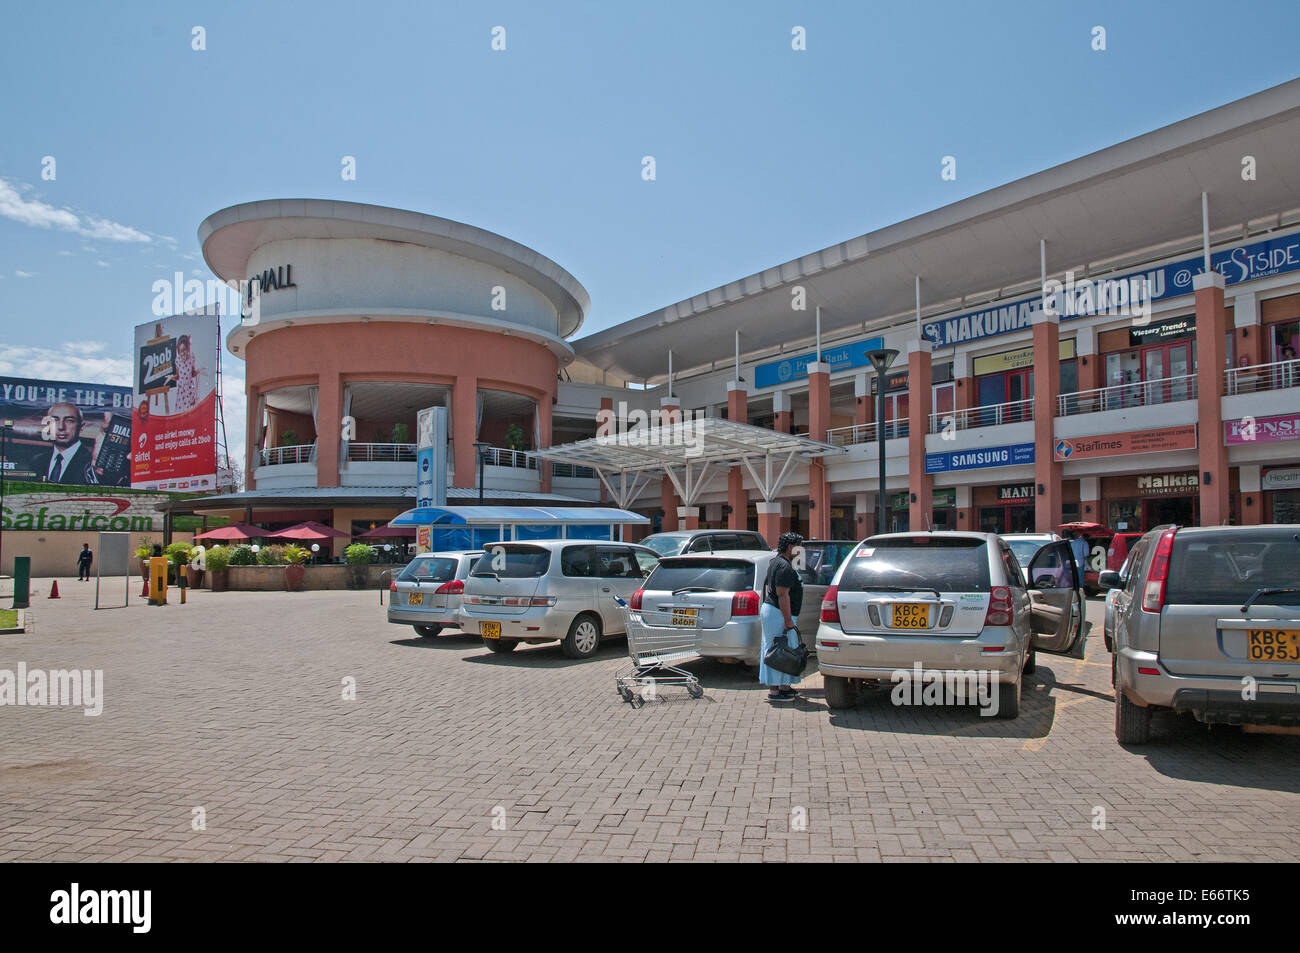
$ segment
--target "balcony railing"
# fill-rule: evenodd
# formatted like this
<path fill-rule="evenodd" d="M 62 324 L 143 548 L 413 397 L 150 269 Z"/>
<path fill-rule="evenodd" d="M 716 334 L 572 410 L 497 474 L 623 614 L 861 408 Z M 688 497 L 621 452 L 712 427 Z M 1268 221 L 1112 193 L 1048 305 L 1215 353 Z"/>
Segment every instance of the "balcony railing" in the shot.
<path fill-rule="evenodd" d="M 417 459 L 415 445 L 402 443 L 357 443 L 353 442 L 348 444 L 347 451 L 347 460 L 351 462 L 413 462 Z"/>
<path fill-rule="evenodd" d="M 596 479 L 597 473 L 591 468 L 562 461 L 552 462 L 552 477 Z"/>
<path fill-rule="evenodd" d="M 875 422 L 866 424 L 831 429 L 827 431 L 827 442 L 841 447 L 874 442 L 879 439 Z M 905 417 L 885 421 L 884 429 L 885 439 L 907 437 L 909 432 L 909 420 Z"/>
<path fill-rule="evenodd" d="M 1130 383 L 1058 395 L 1058 416 L 1068 416 L 1110 410 L 1162 404 L 1195 399 L 1198 392 L 1196 374 Z"/>
<path fill-rule="evenodd" d="M 1033 402 L 1033 398 L 971 408 L 934 413 L 930 414 L 930 433 L 944 433 L 952 429 L 963 430 L 971 428 L 1032 421 L 1033 417 Z"/>
<path fill-rule="evenodd" d="M 292 445 L 263 448 L 262 453 L 262 464 L 269 466 L 285 464 L 311 463 L 315 444 L 306 444 L 304 445 Z"/>
<path fill-rule="evenodd" d="M 483 449 L 484 463 L 490 465 L 537 470 L 538 466 L 537 459 L 528 457 L 526 452 L 504 448 L 490 447 Z"/>
<path fill-rule="evenodd" d="M 1300 360 L 1289 360 L 1279 362 L 1229 369 L 1225 372 L 1226 382 L 1225 393 L 1230 396 L 1240 394 L 1278 390 L 1287 388 L 1300 387 Z"/>

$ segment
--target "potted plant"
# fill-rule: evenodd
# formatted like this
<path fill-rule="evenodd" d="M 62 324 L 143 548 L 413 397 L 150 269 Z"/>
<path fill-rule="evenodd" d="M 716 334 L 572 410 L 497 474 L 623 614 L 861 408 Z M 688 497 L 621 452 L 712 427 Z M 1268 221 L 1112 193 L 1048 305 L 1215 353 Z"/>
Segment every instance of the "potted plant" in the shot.
<path fill-rule="evenodd" d="M 515 451 L 522 451 L 526 449 L 524 441 L 524 435 L 522 429 L 516 424 L 510 424 L 505 431 L 503 442 L 506 448 Z"/>
<path fill-rule="evenodd" d="M 405 423 L 398 422 L 393 424 L 391 435 L 390 442 L 397 444 L 405 444 L 410 442 L 410 438 L 409 429 Z"/>
<path fill-rule="evenodd" d="M 306 548 L 295 544 L 289 544 L 283 548 L 283 557 L 286 562 L 285 573 L 286 591 L 297 592 L 302 590 L 302 585 L 306 570 L 304 563 L 311 553 Z"/>
<path fill-rule="evenodd" d="M 196 545 L 189 550 L 187 574 L 189 587 L 201 589 L 206 567 L 206 548 L 200 545 Z M 194 561 L 204 555 L 203 564 L 204 568 L 195 568 Z"/>
<path fill-rule="evenodd" d="M 228 590 L 228 569 L 230 562 L 230 552 L 227 548 L 220 546 L 214 546 L 206 551 L 206 557 L 207 571 L 210 576 L 210 587 L 213 592 L 222 592 Z"/>
<path fill-rule="evenodd" d="M 169 577 L 172 584 L 179 584 L 182 567 L 186 565 L 190 558 L 191 544 L 178 541 L 167 545 L 164 550 L 164 555 L 169 559 Z"/>
<path fill-rule="evenodd" d="M 371 546 L 360 542 L 351 544 L 345 548 L 344 553 L 345 560 L 350 568 L 351 580 L 354 588 L 365 588 L 368 574 L 368 567 L 375 557 L 375 549 Z"/>
<path fill-rule="evenodd" d="M 153 553 L 153 545 L 149 542 L 147 538 L 142 536 L 134 553 L 139 563 L 142 578 L 147 586 L 149 579 L 149 565 L 148 561 Z"/>
<path fill-rule="evenodd" d="M 279 446 L 284 447 L 299 445 L 299 439 L 295 430 L 287 429 L 280 434 L 280 441 Z"/>
<path fill-rule="evenodd" d="M 257 564 L 257 556 L 248 544 L 241 544 L 236 546 L 229 552 L 228 565 L 235 566 L 251 566 Z"/>

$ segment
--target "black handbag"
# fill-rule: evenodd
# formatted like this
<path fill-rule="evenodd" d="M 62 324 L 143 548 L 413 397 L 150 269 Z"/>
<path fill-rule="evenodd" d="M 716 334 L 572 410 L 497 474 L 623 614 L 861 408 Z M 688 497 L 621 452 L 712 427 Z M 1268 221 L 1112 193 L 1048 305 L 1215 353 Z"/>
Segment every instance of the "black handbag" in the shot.
<path fill-rule="evenodd" d="M 799 638 L 796 648 L 789 645 L 788 630 L 773 640 L 772 644 L 765 654 L 763 661 L 766 666 L 789 676 L 800 676 L 806 668 L 809 653 L 807 648 Z M 769 567 L 768 578 L 765 582 L 765 596 L 771 585 L 772 570 L 775 566 L 775 559 Z M 799 631 L 795 628 L 796 636 Z"/>

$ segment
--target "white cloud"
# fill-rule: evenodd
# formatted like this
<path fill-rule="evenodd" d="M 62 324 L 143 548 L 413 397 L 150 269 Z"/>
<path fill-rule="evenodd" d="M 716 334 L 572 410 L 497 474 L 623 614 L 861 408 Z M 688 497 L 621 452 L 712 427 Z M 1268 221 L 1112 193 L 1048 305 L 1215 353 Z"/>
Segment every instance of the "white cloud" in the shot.
<path fill-rule="evenodd" d="M 5 179 L 0 178 L 0 216 L 32 227 L 61 229 L 94 239 L 102 239 L 120 242 L 149 243 L 153 240 L 143 232 L 128 226 L 91 216 L 82 216 L 68 208 L 57 208 L 40 200 L 24 197 L 15 186 Z"/>
<path fill-rule="evenodd" d="M 74 253 L 70 251 L 65 249 L 66 250 L 60 250 L 57 254 L 60 256 L 69 257 L 73 257 Z"/>
<path fill-rule="evenodd" d="M 109 263 L 102 260 L 96 260 L 96 264 L 101 267 L 106 268 L 110 267 Z"/>
<path fill-rule="evenodd" d="M 36 277 L 36 273 L 27 272 L 22 270 L 15 270 L 15 277 L 24 278 L 31 278 Z"/>
<path fill-rule="evenodd" d="M 131 386 L 133 371 L 131 360 L 126 356 L 112 356 L 100 354 L 106 346 L 101 342 L 66 342 L 57 348 L 12 345 L 0 343 L 0 375 L 36 379 L 69 380 L 120 386 Z"/>

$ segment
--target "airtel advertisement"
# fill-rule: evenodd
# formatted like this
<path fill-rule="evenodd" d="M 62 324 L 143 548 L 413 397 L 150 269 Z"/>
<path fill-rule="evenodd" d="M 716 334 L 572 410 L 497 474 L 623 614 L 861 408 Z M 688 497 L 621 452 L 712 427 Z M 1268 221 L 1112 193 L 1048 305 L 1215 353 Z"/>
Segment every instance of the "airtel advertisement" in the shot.
<path fill-rule="evenodd" d="M 186 314 L 149 322 L 135 327 L 135 361 L 134 408 L 132 426 L 131 484 L 133 488 L 171 491 L 210 492 L 216 489 L 216 373 L 218 330 L 216 315 Z"/>

